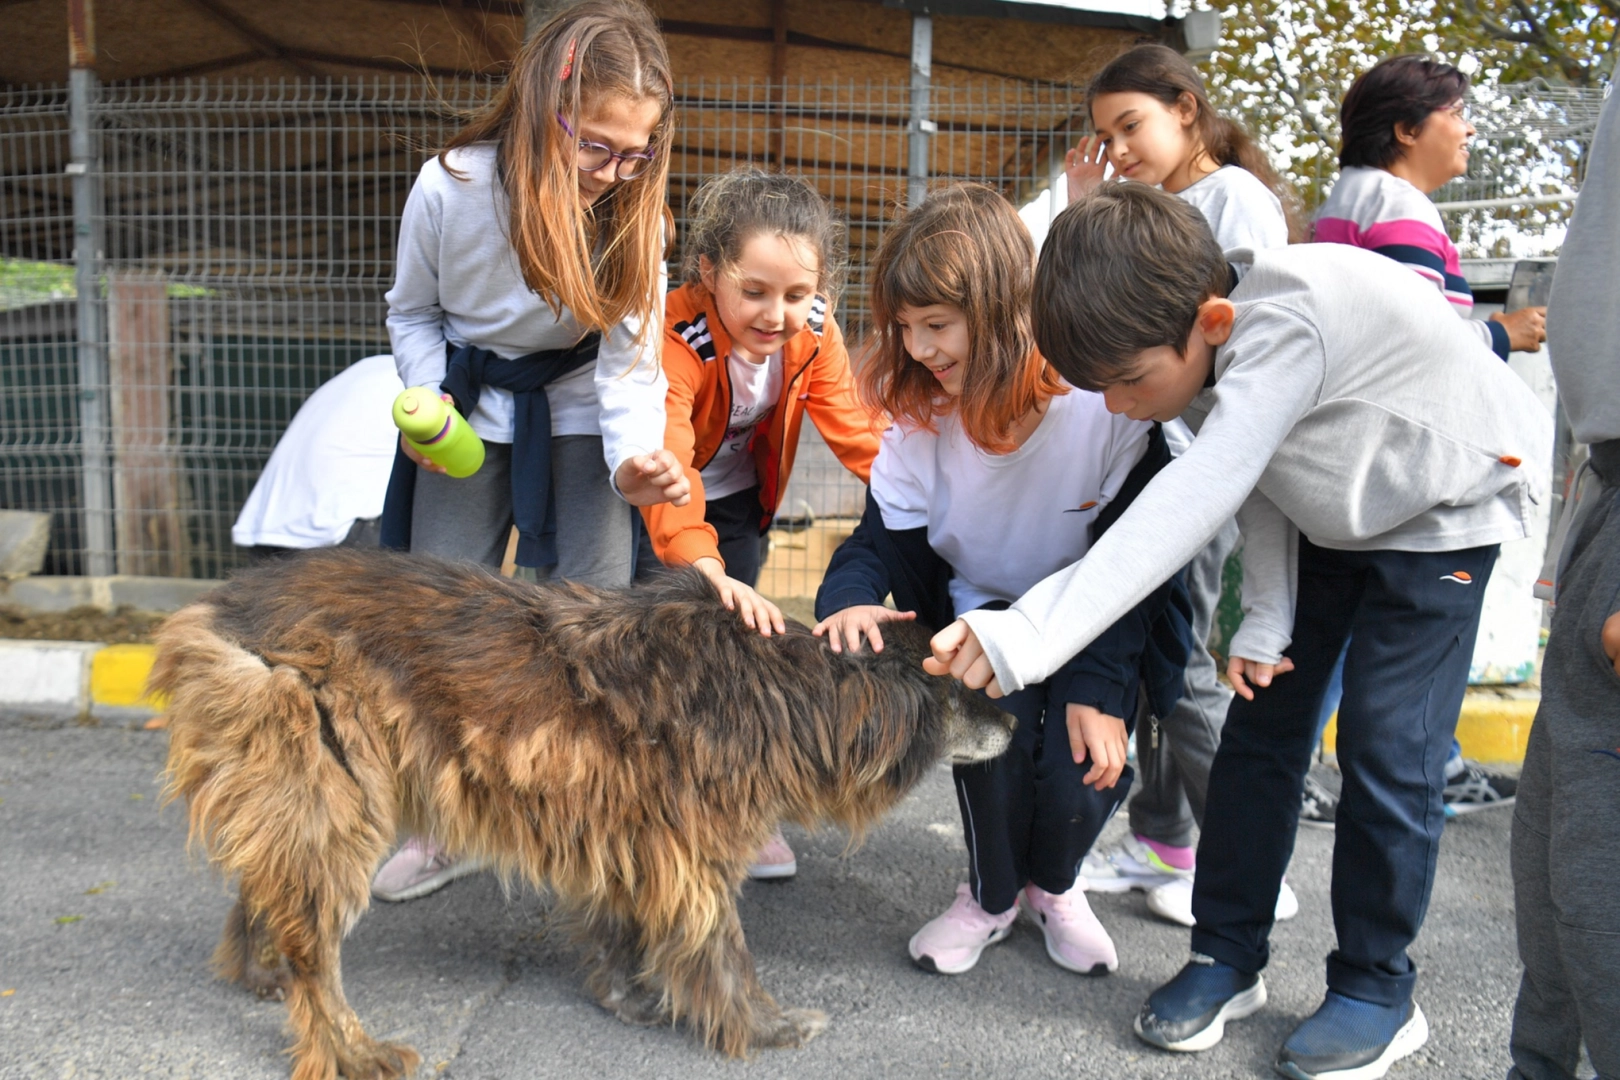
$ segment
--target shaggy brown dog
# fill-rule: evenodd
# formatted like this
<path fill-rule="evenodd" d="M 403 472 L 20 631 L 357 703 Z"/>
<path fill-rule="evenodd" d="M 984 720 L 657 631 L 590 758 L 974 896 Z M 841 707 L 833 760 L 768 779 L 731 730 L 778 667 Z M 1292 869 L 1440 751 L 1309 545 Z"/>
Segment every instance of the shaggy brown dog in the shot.
<path fill-rule="evenodd" d="M 909 623 L 886 627 L 883 654 L 834 655 L 799 625 L 767 640 L 748 630 L 696 573 L 675 574 L 653 587 L 624 593 L 506 581 L 476 568 L 398 554 L 330 551 L 248 571 L 163 623 L 151 688 L 171 695 L 167 797 L 188 799 L 191 832 L 240 891 L 214 960 L 223 976 L 288 1001 L 295 1079 L 400 1077 L 420 1062 L 410 1047 L 371 1040 L 346 1002 L 340 980 L 339 943 L 368 905 L 370 877 L 401 833 L 429 834 L 450 851 L 550 890 L 588 949 L 588 990 L 628 1023 L 685 1022 L 710 1045 L 738 1057 L 756 1048 L 802 1045 L 826 1024 L 815 1010 L 780 1008 L 757 980 L 734 903 L 749 861 L 780 820 L 840 823 L 857 835 L 905 794 L 935 760 L 983 761 L 1005 750 L 1013 721 L 977 693 L 920 671 L 927 636 Z"/>

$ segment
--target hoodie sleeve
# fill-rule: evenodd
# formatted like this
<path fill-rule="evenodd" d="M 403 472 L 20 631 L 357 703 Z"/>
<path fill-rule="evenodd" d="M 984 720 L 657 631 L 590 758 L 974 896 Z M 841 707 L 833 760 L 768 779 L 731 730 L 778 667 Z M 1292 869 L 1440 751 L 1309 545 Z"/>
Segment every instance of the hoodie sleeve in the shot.
<path fill-rule="evenodd" d="M 599 420 L 604 454 L 611 481 L 625 460 L 654 451 L 664 445 L 667 380 L 660 361 L 663 332 L 663 301 L 667 288 L 667 268 L 660 256 L 655 279 L 657 302 L 647 325 L 634 315 L 626 317 L 603 337 L 595 369 L 595 386 L 600 406 Z"/>
<path fill-rule="evenodd" d="M 975 611 L 962 615 L 983 647 L 1003 691 L 1011 692 L 1046 678 L 1187 563 L 1243 505 L 1279 446 L 1320 394 L 1326 352 L 1315 328 L 1296 315 L 1269 303 L 1242 305 L 1232 336 L 1215 360 L 1223 371 L 1211 392 L 1215 402 L 1188 451 L 1163 469 L 1083 559 L 1041 581 L 1007 611 Z"/>
<path fill-rule="evenodd" d="M 1265 663 L 1277 663 L 1291 642 L 1297 587 L 1298 530 L 1272 501 L 1257 489 L 1250 494 L 1237 516 L 1244 543 L 1242 556 L 1243 574 L 1242 603 L 1244 618 L 1229 647 L 1230 654 Z"/>
<path fill-rule="evenodd" d="M 405 387 L 428 387 L 436 394 L 447 369 L 444 311 L 440 305 L 439 280 L 442 221 L 442 203 L 438 186 L 445 176 L 437 157 L 424 164 L 406 202 L 399 231 L 394 284 L 385 297 L 388 305 L 387 326 L 398 373 Z"/>
<path fill-rule="evenodd" d="M 873 462 L 879 449 L 883 420 L 861 402 L 857 393 L 844 340 L 836 322 L 829 316 L 826 320 L 819 354 L 808 373 L 806 411 L 825 441 L 844 466 L 864 483 L 869 483 Z"/>
<path fill-rule="evenodd" d="M 681 508 L 664 502 L 641 508 L 653 548 L 660 561 L 672 566 L 688 565 L 703 557 L 721 558 L 716 530 L 706 522 L 706 497 L 700 470 L 693 467 L 696 438 L 694 419 L 695 401 L 705 377 L 704 366 L 676 333 L 665 332 L 663 363 L 668 386 L 663 413 L 665 420 L 663 444 L 683 466 L 691 483 L 691 500 Z"/>

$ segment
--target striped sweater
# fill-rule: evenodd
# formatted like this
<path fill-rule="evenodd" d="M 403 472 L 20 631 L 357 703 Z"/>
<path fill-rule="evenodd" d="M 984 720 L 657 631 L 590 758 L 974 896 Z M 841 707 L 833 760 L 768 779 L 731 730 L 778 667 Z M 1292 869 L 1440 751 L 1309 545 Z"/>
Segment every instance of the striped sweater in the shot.
<path fill-rule="evenodd" d="M 1402 263 L 1433 284 L 1462 318 L 1471 319 L 1475 299 L 1461 271 L 1458 252 L 1445 231 L 1440 215 L 1430 198 L 1406 180 L 1380 168 L 1347 166 L 1319 212 L 1315 228 L 1315 240 L 1364 247 Z M 1507 328 L 1494 321 L 1471 322 L 1484 341 L 1499 357 L 1506 359 L 1509 351 Z"/>

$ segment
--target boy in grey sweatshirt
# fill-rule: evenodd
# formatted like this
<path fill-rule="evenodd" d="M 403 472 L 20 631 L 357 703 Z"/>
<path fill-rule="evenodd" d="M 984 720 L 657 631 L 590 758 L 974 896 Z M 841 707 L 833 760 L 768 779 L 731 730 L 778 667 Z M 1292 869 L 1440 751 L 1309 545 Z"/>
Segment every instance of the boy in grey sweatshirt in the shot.
<path fill-rule="evenodd" d="M 1416 971 L 1407 953 L 1427 906 L 1443 819 L 1443 772 L 1466 681 L 1484 590 L 1500 543 L 1527 535 L 1530 504 L 1547 496 L 1552 420 L 1527 387 L 1451 313 L 1442 297 L 1392 276 L 1382 255 L 1340 245 L 1307 245 L 1238 256 L 1230 266 L 1200 217 L 1175 198 L 1140 184 L 1108 185 L 1059 216 L 1042 252 L 1034 301 L 1037 344 L 1070 383 L 1103 392 L 1111 409 L 1138 419 L 1185 419 L 1197 434 L 1190 448 L 1157 476 L 1086 558 L 1038 584 L 1007 611 L 971 613 L 936 636 L 932 670 L 1005 693 L 1043 677 L 1188 560 L 1234 512 L 1244 536 L 1244 617 L 1227 667 L 1236 693 L 1211 773 L 1193 900 L 1192 962 L 1151 996 L 1135 1023 L 1142 1039 L 1170 1050 L 1202 1050 L 1220 1041 L 1225 1023 L 1261 1008 L 1273 910 L 1292 848 L 1318 711 L 1334 664 L 1348 639 L 1338 752 L 1345 779 L 1337 826 L 1332 899 L 1339 946 L 1328 956 L 1326 1002 L 1286 1040 L 1275 1063 L 1284 1076 L 1376 1078 L 1427 1040 L 1427 1024 L 1412 997 Z"/>
<path fill-rule="evenodd" d="M 1574 1080 L 1583 1037 L 1598 1076 L 1620 1077 L 1620 905 L 1616 901 L 1616 876 L 1620 869 L 1620 308 L 1614 304 L 1614 282 L 1620 269 L 1620 110 L 1612 97 L 1603 107 L 1578 204 L 1557 266 L 1548 316 L 1549 349 L 1561 399 L 1577 441 L 1590 444 L 1589 465 L 1565 511 L 1576 515 L 1557 577 L 1554 613 L 1543 666 L 1541 703 L 1532 728 L 1515 811 L 1512 851 L 1519 953 L 1525 969 L 1514 1014 L 1510 1080 Z"/>

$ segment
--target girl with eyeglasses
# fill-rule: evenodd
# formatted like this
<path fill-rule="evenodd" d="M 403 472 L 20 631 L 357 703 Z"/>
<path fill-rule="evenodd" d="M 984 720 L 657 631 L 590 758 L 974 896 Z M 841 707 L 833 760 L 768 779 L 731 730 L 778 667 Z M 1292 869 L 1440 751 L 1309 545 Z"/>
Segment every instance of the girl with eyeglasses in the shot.
<path fill-rule="evenodd" d="M 499 567 L 514 524 L 520 533 L 515 562 L 537 574 L 609 588 L 630 585 L 639 505 L 688 501 L 690 485 L 678 460 L 663 447 L 667 385 L 659 361 L 666 274 L 662 261 L 671 222 L 665 204 L 673 94 L 668 55 L 653 15 L 636 0 L 586 0 L 559 13 L 524 44 L 501 91 L 421 171 L 403 213 L 387 322 L 399 373 L 407 387 L 429 387 L 451 399 L 486 445 L 486 462 L 474 476 L 454 480 L 402 442 L 384 514 L 383 545 Z M 450 860 L 430 838 L 415 838 L 383 867 L 372 886 L 380 900 L 405 900 L 431 892 L 475 867 Z"/>

